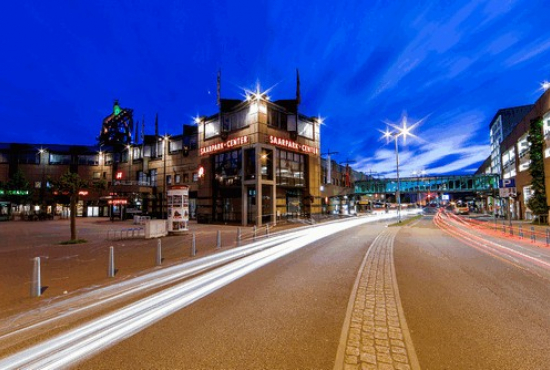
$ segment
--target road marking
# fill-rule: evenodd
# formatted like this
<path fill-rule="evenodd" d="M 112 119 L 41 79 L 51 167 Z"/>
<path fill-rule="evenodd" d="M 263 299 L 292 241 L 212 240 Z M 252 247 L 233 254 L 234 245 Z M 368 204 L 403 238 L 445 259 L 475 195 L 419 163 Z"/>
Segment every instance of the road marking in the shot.
<path fill-rule="evenodd" d="M 388 228 L 376 237 L 369 249 L 363 261 L 349 301 L 347 314 L 345 320 L 335 363 L 334 370 L 369 369 L 407 369 L 420 370 L 419 364 L 404 314 L 399 294 L 393 259 L 393 244 L 399 228 Z"/>

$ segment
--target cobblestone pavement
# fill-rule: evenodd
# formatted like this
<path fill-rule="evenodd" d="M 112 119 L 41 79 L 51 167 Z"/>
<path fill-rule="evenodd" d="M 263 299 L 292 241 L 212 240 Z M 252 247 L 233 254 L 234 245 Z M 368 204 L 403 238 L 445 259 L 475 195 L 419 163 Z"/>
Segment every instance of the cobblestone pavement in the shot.
<path fill-rule="evenodd" d="M 334 369 L 339 370 L 395 369 L 400 370 L 410 369 L 415 370 L 420 369 L 412 341 L 410 337 L 399 296 L 393 260 L 393 245 L 396 235 L 400 228 L 392 227 L 387 229 L 375 239 L 368 251 L 361 267 L 348 308 Z"/>

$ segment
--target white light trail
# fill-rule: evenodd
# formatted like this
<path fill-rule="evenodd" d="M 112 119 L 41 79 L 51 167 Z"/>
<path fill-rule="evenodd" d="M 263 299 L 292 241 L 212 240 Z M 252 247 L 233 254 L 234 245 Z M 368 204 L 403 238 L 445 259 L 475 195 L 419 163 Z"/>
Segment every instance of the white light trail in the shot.
<path fill-rule="evenodd" d="M 377 217 L 362 217 L 336 223 L 319 225 L 313 229 L 309 228 L 292 233 L 292 237 L 282 238 L 277 241 L 279 244 L 267 249 L 265 245 L 255 247 L 262 250 L 229 263 L 136 302 L 114 312 L 1 360 L 0 369 L 59 369 L 91 356 L 138 332 L 209 294 L 259 268 L 273 261 L 332 234 L 373 221 L 396 217 L 392 214 L 384 214 Z M 217 262 L 229 257 L 223 255 Z M 160 279 L 171 279 L 168 275 Z M 236 249 L 236 253 L 244 253 Z M 210 256 L 214 261 L 216 256 Z M 201 269 L 207 268 L 202 265 Z"/>

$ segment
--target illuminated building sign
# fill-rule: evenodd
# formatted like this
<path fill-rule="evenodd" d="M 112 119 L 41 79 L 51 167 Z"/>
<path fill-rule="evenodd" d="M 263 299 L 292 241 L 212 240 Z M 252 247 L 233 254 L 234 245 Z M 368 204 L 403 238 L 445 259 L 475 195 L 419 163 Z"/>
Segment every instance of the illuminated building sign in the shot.
<path fill-rule="evenodd" d="M 300 144 L 288 139 L 281 138 L 270 135 L 269 138 L 269 143 L 273 145 L 290 149 L 303 152 L 303 153 L 314 154 L 318 154 L 318 148 L 313 147 L 305 144 Z"/>
<path fill-rule="evenodd" d="M 108 204 L 113 205 L 125 205 L 129 202 L 125 199 L 113 199 L 115 200 L 110 200 L 109 199 Z"/>
<path fill-rule="evenodd" d="M 243 136 L 228 140 L 224 142 L 217 143 L 209 145 L 200 149 L 200 155 L 205 155 L 239 146 L 244 145 L 248 143 L 248 136 Z"/>
<path fill-rule="evenodd" d="M 30 191 L 26 190 L 8 190 L 0 189 L 0 195 L 28 195 Z"/>

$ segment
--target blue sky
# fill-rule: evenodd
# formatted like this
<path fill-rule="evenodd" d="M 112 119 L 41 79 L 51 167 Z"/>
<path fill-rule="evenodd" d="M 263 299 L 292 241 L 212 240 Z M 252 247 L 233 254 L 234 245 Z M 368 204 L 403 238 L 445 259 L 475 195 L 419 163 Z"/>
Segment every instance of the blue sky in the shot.
<path fill-rule="evenodd" d="M 95 144 L 103 118 L 110 113 L 114 98 L 124 107 L 133 108 L 136 120 L 144 118 L 148 135 L 154 132 L 154 116 L 158 112 L 160 133 L 176 134 L 195 116 L 216 113 L 216 74 L 221 69 L 223 98 L 243 98 L 243 89 L 270 88 L 272 100 L 295 98 L 296 68 L 300 71 L 302 103 L 299 110 L 306 115 L 323 117 L 322 152 L 337 151 L 336 162 L 354 161 L 357 170 L 391 176 L 395 169 L 394 146 L 380 139 L 387 122 L 398 124 L 405 115 L 411 124 L 421 120 L 414 132 L 418 137 L 400 143 L 400 172 L 403 177 L 423 169 L 427 174 L 466 173 L 474 172 L 489 154 L 489 124 L 497 109 L 534 103 L 542 93 L 541 84 L 550 78 L 550 29 L 542 13 L 548 4 L 542 1 L 352 1 L 338 2 L 325 0 L 309 1 L 110 1 L 83 2 L 10 2 L 3 5 L 0 24 L 2 56 L 0 60 L 0 121 L 3 129 L 0 142 Z"/>

